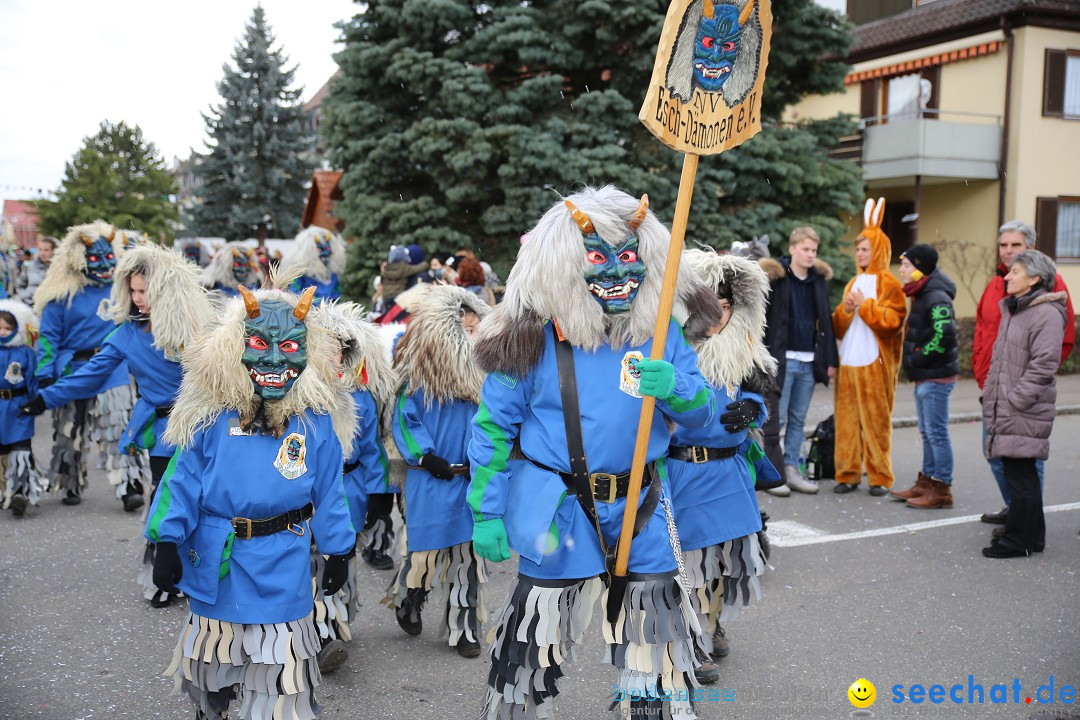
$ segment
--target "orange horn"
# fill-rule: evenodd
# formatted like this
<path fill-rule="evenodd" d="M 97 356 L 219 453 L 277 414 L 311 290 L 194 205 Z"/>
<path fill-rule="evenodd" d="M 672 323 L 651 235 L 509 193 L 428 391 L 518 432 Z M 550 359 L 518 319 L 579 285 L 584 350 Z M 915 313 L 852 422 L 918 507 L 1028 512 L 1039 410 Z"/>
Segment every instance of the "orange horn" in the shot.
<path fill-rule="evenodd" d="M 590 219 L 569 200 L 563 200 L 569 210 L 573 218 L 583 233 L 587 235 L 595 232 L 595 229 Z"/>
<path fill-rule="evenodd" d="M 86 247 L 89 247 L 93 245 L 93 241 L 88 237 L 84 234 L 80 233 L 79 238 Z"/>
<path fill-rule="evenodd" d="M 644 221 L 646 219 L 649 206 L 649 199 L 647 194 L 643 194 L 639 205 L 637 209 L 631 217 L 628 223 L 629 227 L 636 230 Z"/>
<path fill-rule="evenodd" d="M 116 233 L 116 227 L 112 226 L 110 231 L 107 237 L 106 236 L 107 241 L 111 244 L 112 243 Z"/>
<path fill-rule="evenodd" d="M 315 287 L 310 285 L 302 294 L 294 310 L 293 314 L 295 318 L 301 321 L 305 320 L 312 304 L 315 293 Z"/>
<path fill-rule="evenodd" d="M 712 19 L 714 18 L 715 11 L 714 4 L 711 0 L 704 0 L 703 14 L 705 18 Z"/>
<path fill-rule="evenodd" d="M 238 285 L 238 290 L 243 298 L 248 318 L 253 319 L 259 317 L 261 313 L 258 301 L 254 294 L 243 285 Z"/>
<path fill-rule="evenodd" d="M 753 10 L 755 2 L 755 0 L 747 0 L 746 4 L 740 14 L 738 20 L 740 27 L 744 26 L 749 20 Z"/>

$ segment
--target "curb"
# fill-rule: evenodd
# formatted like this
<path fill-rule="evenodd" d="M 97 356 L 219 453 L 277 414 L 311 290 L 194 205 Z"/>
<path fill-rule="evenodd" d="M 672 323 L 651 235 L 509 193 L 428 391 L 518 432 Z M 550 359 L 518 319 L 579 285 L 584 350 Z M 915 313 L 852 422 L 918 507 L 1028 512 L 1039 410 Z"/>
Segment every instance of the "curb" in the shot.
<path fill-rule="evenodd" d="M 966 412 L 950 414 L 949 419 L 949 424 L 977 421 L 982 421 L 982 412 Z M 892 418 L 892 427 L 896 428 L 917 427 L 917 418 L 914 416 Z M 1075 415 L 1080 414 L 1080 405 L 1067 405 L 1065 406 L 1058 406 L 1056 409 L 1056 415 Z"/>

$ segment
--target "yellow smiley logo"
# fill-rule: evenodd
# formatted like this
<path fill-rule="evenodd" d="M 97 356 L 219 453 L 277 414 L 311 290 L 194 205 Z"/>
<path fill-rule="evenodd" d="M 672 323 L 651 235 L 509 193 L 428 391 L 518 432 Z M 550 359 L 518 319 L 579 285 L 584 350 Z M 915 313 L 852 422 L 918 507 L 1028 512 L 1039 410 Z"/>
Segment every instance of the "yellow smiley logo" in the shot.
<path fill-rule="evenodd" d="M 857 708 L 864 709 L 870 707 L 875 702 L 876 696 L 876 688 L 872 683 L 864 678 L 860 678 L 853 683 L 848 689 L 848 698 L 852 705 Z"/>

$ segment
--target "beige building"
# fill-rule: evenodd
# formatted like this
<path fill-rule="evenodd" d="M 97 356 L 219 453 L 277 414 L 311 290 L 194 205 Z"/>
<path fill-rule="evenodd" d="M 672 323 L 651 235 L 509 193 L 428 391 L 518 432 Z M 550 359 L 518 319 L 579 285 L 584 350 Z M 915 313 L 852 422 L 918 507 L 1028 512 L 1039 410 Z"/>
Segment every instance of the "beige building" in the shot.
<path fill-rule="evenodd" d="M 787 120 L 831 117 L 841 111 L 860 118 L 860 131 L 838 150 L 862 162 L 868 195 L 886 197 L 886 231 L 893 240 L 894 257 L 916 241 L 938 246 L 942 267 L 958 283 L 957 313 L 969 317 L 996 261 L 996 228 L 1007 220 L 1020 219 L 1037 226 L 1039 248 L 1054 257 L 1068 286 L 1080 293 L 1080 0 L 935 0 L 898 14 L 858 26 L 848 60 L 851 65 L 844 94 L 810 97 L 788 110 Z M 852 238 L 862 223 L 852 218 Z"/>

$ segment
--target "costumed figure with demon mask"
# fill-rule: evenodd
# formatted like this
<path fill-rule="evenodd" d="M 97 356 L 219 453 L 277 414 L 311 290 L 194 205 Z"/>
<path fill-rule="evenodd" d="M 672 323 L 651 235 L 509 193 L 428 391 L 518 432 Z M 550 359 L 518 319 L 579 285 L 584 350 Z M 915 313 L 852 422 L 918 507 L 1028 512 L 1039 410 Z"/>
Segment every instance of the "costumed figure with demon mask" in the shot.
<path fill-rule="evenodd" d="M 184 259 L 200 268 L 206 268 L 209 264 L 211 260 L 210 253 L 202 241 L 197 238 L 189 237 L 191 238 L 177 238 L 174 243 L 173 248 L 182 255 Z"/>
<path fill-rule="evenodd" d="M 647 713 L 695 718 L 689 700 L 697 663 L 693 638 L 700 629 L 677 568 L 681 553 L 662 485 L 670 436 L 667 422 L 701 428 L 713 421 L 714 400 L 697 368 L 697 357 L 688 341 L 722 320 L 718 297 L 684 271 L 677 278 L 675 316 L 689 318 L 685 329 L 673 318 L 662 360 L 648 360 L 665 271 L 669 232 L 649 210 L 647 196 L 638 200 L 610 186 L 584 189 L 547 211 L 522 246 L 507 283 L 505 299 L 482 324 L 476 346 L 479 363 L 487 373 L 469 447 L 472 480 L 467 500 L 474 513 L 474 544 L 477 555 L 495 561 L 509 559 L 509 548 L 520 553 L 519 572 L 496 619 L 485 718 L 552 718 L 557 680 L 581 643 L 598 597 L 605 596 L 607 658 L 618 670 L 619 716 Z M 623 518 L 637 426 L 644 395 L 655 396 L 657 411 L 652 423 L 627 579 L 612 584 L 626 592 L 606 593 L 601 576 L 610 569 Z M 523 459 L 510 458 L 515 441 Z"/>
<path fill-rule="evenodd" d="M 727 654 L 727 641 L 719 622 L 737 617 L 738 609 L 760 596 L 759 578 L 768 566 L 758 539 L 763 522 L 756 498 L 755 484 L 759 469 L 768 463 L 760 446 L 749 435 L 750 428 L 763 426 L 766 416 L 764 393 L 776 372 L 776 363 L 763 343 L 766 304 L 769 291 L 768 277 L 756 262 L 738 256 L 697 249 L 684 252 L 684 261 L 719 297 L 726 317 L 708 338 L 691 342 L 698 354 L 698 364 L 718 409 L 717 418 L 702 428 L 675 427 L 668 451 L 668 476 L 675 521 L 684 553 L 692 604 L 703 632 L 697 637 L 700 651 L 715 660 Z M 710 663 L 711 678 L 718 673 Z"/>
<path fill-rule="evenodd" d="M 0 492 L 0 503 L 16 517 L 23 516 L 28 505 L 37 505 L 39 497 L 47 488 L 37 469 L 31 446 L 35 428 L 33 418 L 19 413 L 19 407 L 38 390 L 34 371 L 38 322 L 31 309 L 18 300 L 1 300 L 0 305 L 0 369 L 4 373 L 0 377 Z"/>
<path fill-rule="evenodd" d="M 384 488 L 388 482 L 389 464 L 383 437 L 389 438 L 396 379 L 378 329 L 366 321 L 364 308 L 354 303 L 337 303 L 323 302 L 314 312 L 317 322 L 329 329 L 341 348 L 338 369 L 341 381 L 352 395 L 357 415 L 352 454 L 345 457 L 343 471 L 345 492 L 354 529 L 363 527 L 368 503 L 368 487 Z M 326 558 L 313 547 L 312 555 L 315 601 L 314 620 L 321 646 L 318 656 L 320 670 L 325 674 L 335 671 L 348 660 L 347 642 L 352 638 L 349 622 L 358 611 L 358 596 L 355 581 L 355 565 L 350 561 L 347 581 L 337 594 L 327 596 L 322 590 L 322 579 L 325 573 Z"/>
<path fill-rule="evenodd" d="M 153 579 L 161 590 L 188 594 L 191 608 L 166 675 L 175 678 L 175 690 L 188 692 L 200 719 L 221 720 L 234 696 L 240 696 L 240 717 L 255 720 L 308 720 L 321 712 L 313 693 L 322 679 L 315 659 L 321 645 L 312 618 L 311 541 L 325 557 L 322 591 L 333 596 L 345 583 L 355 541 L 342 479 L 343 454 L 351 454 L 356 423 L 352 399 L 332 363 L 338 346 L 329 330 L 308 319 L 314 290 L 299 297 L 276 288 L 251 292 L 241 286 L 242 297 L 229 300 L 217 324 L 196 337 L 183 352 L 184 379 L 163 439 L 178 447 L 152 504 L 145 535 L 157 545 Z"/>
<path fill-rule="evenodd" d="M 290 275 L 298 275 L 297 279 L 292 282 L 291 289 L 298 293 L 309 287 L 316 287 L 316 299 L 320 301 L 338 299 L 341 295 L 341 284 L 340 280 L 345 268 L 345 247 L 340 237 L 329 230 L 316 226 L 310 226 L 302 231 L 294 240 L 294 249 L 286 264 L 288 268 L 286 272 Z"/>
<path fill-rule="evenodd" d="M 114 315 L 110 311 L 110 297 L 117 260 L 124 252 L 115 227 L 101 221 L 89 224 L 72 227 L 56 250 L 49 271 L 34 297 L 34 308 L 41 318 L 35 375 L 40 389 L 78 371 L 102 349 L 107 338 L 116 328 Z M 76 400 L 60 407 L 54 413 L 53 454 L 49 473 L 53 487 L 64 493 L 63 504 L 78 505 L 87 482 L 86 452 L 91 439 L 97 443 L 99 450 L 99 466 L 104 466 L 110 483 L 127 511 L 132 512 L 144 505 L 144 486 L 150 479 L 149 464 L 144 450 L 129 454 L 118 449 L 136 399 L 126 363 L 121 362 L 96 376 L 87 388 L 89 398 Z"/>
<path fill-rule="evenodd" d="M 217 300 L 223 301 L 239 295 L 238 286 L 243 285 L 250 288 L 258 287 L 262 280 L 263 275 L 253 249 L 238 241 L 232 241 L 225 244 L 217 253 L 202 273 L 202 283 L 214 292 Z"/>
<path fill-rule="evenodd" d="M 118 443 L 118 450 L 122 455 L 139 458 L 148 453 L 153 495 L 176 448 L 163 438 L 173 403 L 180 389 L 182 373 L 180 354 L 196 333 L 210 321 L 212 309 L 208 293 L 200 283 L 198 270 L 175 253 L 153 243 L 141 243 L 126 252 L 116 267 L 108 311 L 118 326 L 108 336 L 97 353 L 77 371 L 62 378 L 31 399 L 23 412 L 34 414 L 93 397 L 101 377 L 110 375 L 117 367 L 126 366 L 138 388 L 136 403 Z M 146 598 L 155 607 L 167 606 L 172 598 L 154 586 L 152 576 L 154 545 L 147 543 L 139 579 Z"/>
<path fill-rule="evenodd" d="M 425 294 L 396 347 L 393 361 L 401 382 L 393 422 L 393 438 L 408 467 L 404 483 L 405 529 L 403 536 L 404 558 L 382 602 L 394 610 L 399 626 L 411 636 L 422 632 L 422 611 L 431 593 L 445 587 L 447 597 L 442 610 L 443 628 L 449 634 L 449 645 L 465 658 L 480 655 L 480 633 L 486 615 L 481 588 L 487 577 L 484 561 L 475 554 L 472 543 L 473 517 L 465 498 L 469 487 L 468 446 L 472 421 L 480 400 L 483 372 L 474 364 L 473 341 L 481 319 L 490 311 L 483 299 L 456 286 L 435 286 Z"/>

